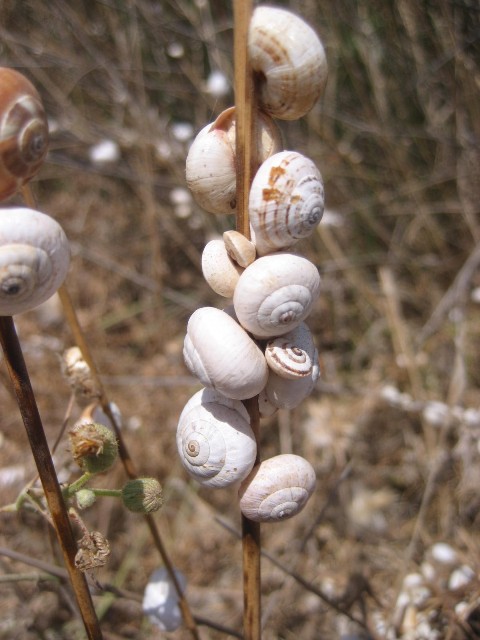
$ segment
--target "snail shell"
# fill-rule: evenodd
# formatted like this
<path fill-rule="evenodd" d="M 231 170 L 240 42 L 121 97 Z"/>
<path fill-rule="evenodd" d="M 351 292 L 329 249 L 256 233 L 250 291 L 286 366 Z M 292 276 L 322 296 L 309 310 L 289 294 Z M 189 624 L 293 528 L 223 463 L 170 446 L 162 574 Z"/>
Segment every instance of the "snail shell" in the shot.
<path fill-rule="evenodd" d="M 193 396 L 186 405 L 180 416 L 177 431 L 177 447 L 182 464 L 189 475 L 205 486 L 220 488 L 228 486 L 245 478 L 253 467 L 256 456 L 256 441 L 249 423 L 249 415 L 241 401 L 230 399 L 211 389 L 203 389 Z"/>
<path fill-rule="evenodd" d="M 225 243 L 222 239 L 214 239 L 207 243 L 202 254 L 202 272 L 205 279 L 212 289 L 218 294 L 224 297 L 232 297 L 236 285 L 243 269 L 231 259 L 227 251 Z"/>
<path fill-rule="evenodd" d="M 36 174 L 43 161 L 48 149 L 48 126 L 46 117 L 39 94 L 31 83 L 21 74 L 11 69 L 5 68 L 0 69 L 0 200 L 8 198 Z"/>
<path fill-rule="evenodd" d="M 313 162 L 299 153 L 291 151 L 284 151 L 273 155 L 261 165 L 253 180 L 249 198 L 249 210 L 251 226 L 254 233 L 257 254 L 263 255 L 292 246 L 300 239 L 309 236 L 321 220 L 324 210 L 324 190 L 321 175 Z"/>
<path fill-rule="evenodd" d="M 305 323 L 301 323 L 296 329 L 272 340 L 268 341 L 265 353 L 265 357 L 269 368 L 279 376 L 288 379 L 294 379 L 303 378 L 310 375 L 314 366 L 318 366 L 318 353 L 315 347 L 312 335 L 308 327 Z"/>
<path fill-rule="evenodd" d="M 287 519 L 294 516 L 302 510 L 314 490 L 316 482 L 315 472 L 309 462 L 300 456 L 289 454 L 283 454 L 263 461 L 251 471 L 242 483 L 239 490 L 241 512 L 249 519 L 258 522 L 274 522 Z"/>
<path fill-rule="evenodd" d="M 256 337 L 265 338 L 280 336 L 296 328 L 308 315 L 320 291 L 320 277 L 316 266 L 304 257 L 288 253 L 276 253 L 259 258 L 242 272 L 235 289 L 233 301 L 239 323 Z"/>
<path fill-rule="evenodd" d="M 235 214 L 236 204 L 235 134 L 235 108 L 231 107 L 220 114 L 216 120 L 202 129 L 193 142 L 189 150 L 186 161 L 186 181 L 197 203 L 208 212 L 220 214 Z M 260 162 L 281 149 L 281 137 L 278 129 L 273 120 L 264 114 L 260 114 L 258 119 L 257 156 Z"/>
<path fill-rule="evenodd" d="M 203 307 L 195 311 L 189 319 L 184 345 L 184 357 L 187 367 L 206 386 L 214 388 L 227 397 L 239 400 L 255 396 L 264 388 L 268 377 L 268 368 L 263 353 L 238 323 L 226 313 L 213 307 Z"/>
<path fill-rule="evenodd" d="M 47 215 L 28 208 L 9 208 L 1 211 L 0 216 L 0 315 L 12 315 L 29 310 L 39 305 L 53 295 L 65 279 L 69 265 L 70 253 L 68 241 L 60 225 Z"/>
<path fill-rule="evenodd" d="M 263 408 L 261 412 L 264 415 L 269 413 L 267 407 L 285 409 L 292 409 L 299 405 L 303 400 L 311 394 L 320 375 L 320 370 L 318 362 L 318 351 L 315 349 L 312 359 L 312 367 L 308 375 L 294 379 L 283 377 L 272 371 L 270 371 L 267 383 L 260 395 L 259 406 Z"/>
<path fill-rule="evenodd" d="M 227 252 L 231 259 L 244 269 L 251 264 L 256 259 L 256 249 L 254 244 L 241 233 L 235 230 L 224 231 L 223 238 Z"/>
<path fill-rule="evenodd" d="M 252 67 L 257 76 L 257 90 L 261 107 L 269 114 L 280 119 L 291 120 L 302 117 L 310 110 L 321 94 L 327 78 L 327 63 L 323 46 L 317 35 L 309 25 L 299 17 L 286 10 L 270 7 L 257 7 L 253 14 L 249 29 L 248 50 Z"/>

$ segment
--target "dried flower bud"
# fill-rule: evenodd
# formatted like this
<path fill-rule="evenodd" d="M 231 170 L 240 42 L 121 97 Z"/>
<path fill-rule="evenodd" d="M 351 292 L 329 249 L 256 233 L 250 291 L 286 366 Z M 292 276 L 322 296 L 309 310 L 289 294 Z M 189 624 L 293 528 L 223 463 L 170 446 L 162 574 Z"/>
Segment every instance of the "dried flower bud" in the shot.
<path fill-rule="evenodd" d="M 84 471 L 91 473 L 98 473 L 106 470 L 112 466 L 116 459 L 118 454 L 118 445 L 114 433 L 107 427 L 98 423 L 80 422 L 70 431 L 70 437 L 71 451 L 74 459 Z"/>
<path fill-rule="evenodd" d="M 79 547 L 75 557 L 75 566 L 82 571 L 89 571 L 105 565 L 110 552 L 108 540 L 98 531 L 87 532 L 87 531 L 78 543 Z"/>
<path fill-rule="evenodd" d="M 95 383 L 89 367 L 87 363 L 83 358 L 81 351 L 78 347 L 73 347 L 66 350 L 62 357 L 62 372 L 75 394 L 77 402 L 82 406 L 92 401 L 92 400 L 100 397 L 100 392 Z"/>
<path fill-rule="evenodd" d="M 85 509 L 91 506 L 95 503 L 96 499 L 96 495 L 92 490 L 88 489 L 81 489 L 75 493 L 75 497 L 77 505 L 79 509 Z"/>
<path fill-rule="evenodd" d="M 133 512 L 144 513 L 149 513 L 159 510 L 163 503 L 163 495 L 160 483 L 154 478 L 137 478 L 126 483 L 122 490 L 122 499 L 126 508 Z"/>

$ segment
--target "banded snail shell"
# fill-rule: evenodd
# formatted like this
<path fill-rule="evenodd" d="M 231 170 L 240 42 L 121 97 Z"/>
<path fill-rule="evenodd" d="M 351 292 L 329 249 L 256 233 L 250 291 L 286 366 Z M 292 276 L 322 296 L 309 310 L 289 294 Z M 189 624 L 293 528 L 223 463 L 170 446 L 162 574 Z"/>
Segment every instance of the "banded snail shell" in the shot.
<path fill-rule="evenodd" d="M 177 447 L 182 464 L 189 475 L 205 486 L 220 488 L 228 486 L 245 478 L 253 467 L 256 456 L 256 441 L 250 425 L 248 412 L 240 401 L 230 399 L 211 389 L 203 389 L 194 395 L 187 403 L 180 416 L 177 431 Z"/>
<path fill-rule="evenodd" d="M 70 253 L 68 241 L 60 225 L 47 215 L 28 208 L 10 208 L 0 211 L 0 315 L 12 315 L 29 310 L 39 305 L 53 295 L 65 279 L 69 267 Z"/>
<path fill-rule="evenodd" d="M 219 214 L 235 214 L 236 206 L 235 130 L 235 108 L 231 107 L 220 114 L 216 120 L 202 129 L 193 142 L 189 150 L 186 161 L 186 181 L 197 203 L 208 212 Z M 260 114 L 258 119 L 257 156 L 260 162 L 281 149 L 281 139 L 280 132 L 271 118 L 264 114 Z"/>
<path fill-rule="evenodd" d="M 204 386 L 212 387 L 229 398 L 240 400 L 255 396 L 264 388 L 268 377 L 268 369 L 263 353 L 241 326 L 227 313 L 212 307 L 203 307 L 195 311 L 189 319 L 184 345 L 184 357 L 186 365 L 193 374 L 198 376 Z"/>
<path fill-rule="evenodd" d="M 294 329 L 307 317 L 320 292 L 320 277 L 316 266 L 304 257 L 289 253 L 280 252 L 259 258 L 242 272 L 235 290 L 233 300 L 235 310 L 239 323 L 256 337 L 265 338 L 280 336 Z"/>
<path fill-rule="evenodd" d="M 313 162 L 301 154 L 293 151 L 282 151 L 268 158 L 260 167 L 253 180 L 249 198 L 249 210 L 251 226 L 254 233 L 254 239 L 258 256 L 289 248 L 299 240 L 310 235 L 322 218 L 324 210 L 324 190 L 321 175 Z"/>
<path fill-rule="evenodd" d="M 242 483 L 239 490 L 241 512 L 249 519 L 258 522 L 274 522 L 284 520 L 294 516 L 302 510 L 315 489 L 316 479 L 314 470 L 308 461 L 300 456 L 292 454 L 282 454 L 263 461 L 251 471 Z"/>
<path fill-rule="evenodd" d="M 279 376 L 288 379 L 294 379 L 303 378 L 310 375 L 314 366 L 318 366 L 318 353 L 315 347 L 312 335 L 308 327 L 305 323 L 301 323 L 296 329 L 281 336 L 273 339 L 268 342 L 265 352 L 265 357 L 269 368 Z"/>
<path fill-rule="evenodd" d="M 20 187 L 31 179 L 38 171 L 44 159 L 48 149 L 48 125 L 45 113 L 39 94 L 31 83 L 21 74 L 11 69 L 5 68 L 0 68 L 0 200 L 4 200 L 14 194 Z"/>
<path fill-rule="evenodd" d="M 318 351 L 315 349 L 312 359 L 312 367 L 308 375 L 294 379 L 283 377 L 271 370 L 265 387 L 260 394 L 259 406 L 263 408 L 263 413 L 268 412 L 267 407 L 275 407 L 281 409 L 293 409 L 298 406 L 301 402 L 311 394 L 320 375 L 320 370 L 318 362 Z"/>
<path fill-rule="evenodd" d="M 311 109 L 322 93 L 327 77 L 328 70 L 324 48 L 315 31 L 301 18 L 287 10 L 272 7 L 260 6 L 253 13 L 249 29 L 248 50 L 251 65 L 257 76 L 256 82 L 260 105 L 264 111 L 277 118 L 288 120 L 300 118 Z"/>

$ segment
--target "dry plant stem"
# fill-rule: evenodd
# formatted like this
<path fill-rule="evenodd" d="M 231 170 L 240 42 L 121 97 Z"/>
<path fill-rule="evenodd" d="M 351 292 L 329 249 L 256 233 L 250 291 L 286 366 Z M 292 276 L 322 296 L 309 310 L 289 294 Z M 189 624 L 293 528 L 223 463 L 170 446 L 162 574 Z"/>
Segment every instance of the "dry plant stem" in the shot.
<path fill-rule="evenodd" d="M 96 386 L 100 393 L 100 402 L 104 411 L 113 425 L 118 441 L 120 459 L 129 478 L 134 479 L 138 477 L 134 464 L 124 441 L 115 416 L 112 411 L 94 361 L 80 325 L 68 291 L 64 285 L 58 291 L 66 318 L 72 331 L 74 339 L 90 369 Z M 144 514 L 144 518 L 149 529 L 155 545 L 168 572 L 179 598 L 179 604 L 185 624 L 193 637 L 197 640 L 200 638 L 196 624 L 187 601 L 183 594 L 179 583 L 175 574 L 174 569 L 162 540 L 153 516 L 149 514 Z"/>
<path fill-rule="evenodd" d="M 255 131 L 253 74 L 249 63 L 247 46 L 248 32 L 252 11 L 252 0 L 234 0 L 234 63 L 235 73 L 236 145 L 236 229 L 250 239 L 248 200 L 251 183 L 256 167 L 256 160 L 254 151 Z M 244 587 L 244 636 L 246 640 L 258 640 L 261 636 L 261 579 L 260 570 L 261 550 L 260 525 L 242 516 L 243 583 Z M 245 402 L 250 418 L 251 426 L 257 442 L 257 463 L 260 459 L 259 440 L 259 421 L 258 398 L 256 397 Z"/>
<path fill-rule="evenodd" d="M 99 640 L 103 638 L 87 583 L 84 574 L 75 567 L 77 547 L 49 449 L 26 366 L 12 317 L 0 317 L 0 338 L 9 374 L 16 393 L 18 403 L 33 455 L 39 474 L 60 545 L 88 638 L 94 640 Z"/>

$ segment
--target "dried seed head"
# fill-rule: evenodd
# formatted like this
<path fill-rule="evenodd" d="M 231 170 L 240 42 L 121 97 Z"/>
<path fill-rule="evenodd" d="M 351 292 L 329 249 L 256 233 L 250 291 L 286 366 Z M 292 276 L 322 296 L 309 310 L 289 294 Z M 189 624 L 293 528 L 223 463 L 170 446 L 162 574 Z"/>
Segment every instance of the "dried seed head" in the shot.
<path fill-rule="evenodd" d="M 83 406 L 100 397 L 100 392 L 95 383 L 90 368 L 87 363 L 83 358 L 81 351 L 78 347 L 71 347 L 64 352 L 62 358 L 62 372 L 75 394 L 76 399 L 79 405 Z"/>
<path fill-rule="evenodd" d="M 137 478 L 126 483 L 122 490 L 122 499 L 126 508 L 133 512 L 142 513 L 150 513 L 159 510 L 163 503 L 163 493 L 160 483 L 154 478 Z"/>
<path fill-rule="evenodd" d="M 98 423 L 80 422 L 69 433 L 72 456 L 82 469 L 91 473 L 98 473 L 106 470 L 112 466 L 116 459 L 118 454 L 118 446 L 114 433 L 107 427 Z"/>
<path fill-rule="evenodd" d="M 75 557 L 75 564 L 78 569 L 82 571 L 89 571 L 105 565 L 110 552 L 108 540 L 98 531 L 86 532 L 82 538 L 78 542 L 79 547 Z"/>
<path fill-rule="evenodd" d="M 91 506 L 95 503 L 96 499 L 96 495 L 92 490 L 88 489 L 81 489 L 75 493 L 75 497 L 78 508 L 82 510 L 87 508 Z"/>

